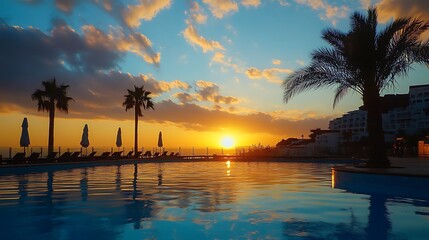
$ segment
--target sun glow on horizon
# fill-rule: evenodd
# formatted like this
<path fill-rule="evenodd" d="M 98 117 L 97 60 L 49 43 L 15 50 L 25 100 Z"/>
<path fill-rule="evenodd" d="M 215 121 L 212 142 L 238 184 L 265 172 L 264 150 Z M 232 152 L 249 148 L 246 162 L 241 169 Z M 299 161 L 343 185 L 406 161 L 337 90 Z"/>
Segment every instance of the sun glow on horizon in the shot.
<path fill-rule="evenodd" d="M 222 137 L 221 141 L 221 145 L 222 147 L 227 149 L 235 147 L 235 141 L 233 137 L 229 136 L 226 136 Z"/>

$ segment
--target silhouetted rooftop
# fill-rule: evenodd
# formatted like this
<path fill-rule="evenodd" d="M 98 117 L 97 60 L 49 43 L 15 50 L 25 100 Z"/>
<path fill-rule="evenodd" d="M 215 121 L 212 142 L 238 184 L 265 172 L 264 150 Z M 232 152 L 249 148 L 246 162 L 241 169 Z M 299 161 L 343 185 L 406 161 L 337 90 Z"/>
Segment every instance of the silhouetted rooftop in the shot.
<path fill-rule="evenodd" d="M 405 108 L 408 106 L 409 102 L 409 94 L 388 94 L 386 95 L 381 97 L 381 109 L 383 113 L 385 113 L 396 108 Z M 366 110 L 365 106 L 361 106 L 360 108 L 359 106 L 359 110 Z M 425 85 L 420 85 L 417 87 L 423 86 Z"/>

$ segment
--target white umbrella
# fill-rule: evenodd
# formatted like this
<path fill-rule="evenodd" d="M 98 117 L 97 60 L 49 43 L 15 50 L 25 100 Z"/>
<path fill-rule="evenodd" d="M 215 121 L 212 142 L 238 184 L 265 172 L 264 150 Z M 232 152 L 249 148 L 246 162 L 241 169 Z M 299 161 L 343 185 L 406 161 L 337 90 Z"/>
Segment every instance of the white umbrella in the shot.
<path fill-rule="evenodd" d="M 24 118 L 23 122 L 22 123 L 22 130 L 20 140 L 20 146 L 23 147 L 24 147 L 24 154 L 25 152 L 25 147 L 28 147 L 30 144 L 30 142 L 28 130 L 28 123 L 27 118 Z"/>
<path fill-rule="evenodd" d="M 117 132 L 116 145 L 119 149 L 122 145 L 121 130 L 121 128 L 119 128 Z"/>
<path fill-rule="evenodd" d="M 163 147 L 162 134 L 160 130 L 158 140 L 158 147 L 161 148 Z"/>
<path fill-rule="evenodd" d="M 88 147 L 90 145 L 89 140 L 89 138 L 88 131 L 89 133 L 88 126 L 89 125 L 85 124 L 82 135 L 82 139 L 81 140 L 80 145 L 86 149 L 86 152 Z"/>

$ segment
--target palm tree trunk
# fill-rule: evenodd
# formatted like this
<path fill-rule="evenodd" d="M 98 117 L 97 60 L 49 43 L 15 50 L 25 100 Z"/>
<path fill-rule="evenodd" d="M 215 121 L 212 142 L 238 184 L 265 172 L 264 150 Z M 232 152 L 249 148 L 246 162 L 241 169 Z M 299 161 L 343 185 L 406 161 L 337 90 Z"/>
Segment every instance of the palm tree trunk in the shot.
<path fill-rule="evenodd" d="M 377 90 L 370 89 L 363 97 L 364 104 L 367 110 L 367 128 L 369 136 L 368 146 L 369 152 L 369 160 L 367 164 L 370 167 L 390 167 L 390 162 L 387 156 L 385 146 L 384 133 L 382 123 L 382 115 L 380 103 L 380 96 Z"/>
<path fill-rule="evenodd" d="M 49 128 L 48 145 L 48 154 L 49 154 L 53 152 L 54 144 L 54 127 L 55 109 L 55 105 L 53 104 L 52 103 L 49 112 Z"/>
<path fill-rule="evenodd" d="M 134 148 L 134 154 L 137 155 L 138 149 L 138 115 L 137 108 L 135 105 L 135 131 Z"/>

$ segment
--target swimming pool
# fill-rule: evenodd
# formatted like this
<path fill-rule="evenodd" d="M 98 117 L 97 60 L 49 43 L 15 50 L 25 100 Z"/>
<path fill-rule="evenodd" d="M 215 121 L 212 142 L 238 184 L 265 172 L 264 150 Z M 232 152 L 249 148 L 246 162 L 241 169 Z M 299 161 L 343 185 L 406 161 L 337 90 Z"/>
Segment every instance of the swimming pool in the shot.
<path fill-rule="evenodd" d="M 344 190 L 331 188 L 331 164 L 256 162 L 248 163 L 198 162 L 192 163 L 149 163 L 71 168 L 46 167 L 46 171 L 31 172 L 21 169 L 19 173 L 0 175 L 0 239 L 277 239 L 426 239 L 429 234 L 429 201 L 375 194 L 368 195 L 351 193 Z"/>

